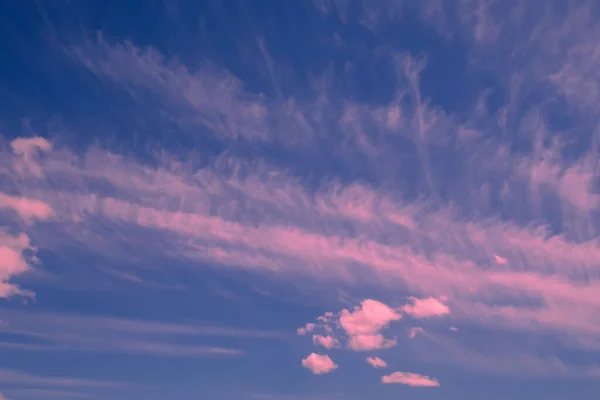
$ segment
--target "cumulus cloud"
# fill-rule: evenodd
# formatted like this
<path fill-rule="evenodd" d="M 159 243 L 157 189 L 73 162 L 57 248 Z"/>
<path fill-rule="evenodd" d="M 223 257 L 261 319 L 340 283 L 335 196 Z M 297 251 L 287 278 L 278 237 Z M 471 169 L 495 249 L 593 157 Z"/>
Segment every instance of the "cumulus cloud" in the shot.
<path fill-rule="evenodd" d="M 379 331 L 388 326 L 391 322 L 400 320 L 402 316 L 390 307 L 378 301 L 370 299 L 367 299 L 362 301 L 360 306 L 356 306 L 353 311 L 346 309 L 342 310 L 340 314 L 339 321 L 340 325 L 349 336 L 349 347 L 354 350 L 374 350 L 394 346 L 395 340 L 386 339 Z"/>
<path fill-rule="evenodd" d="M 312 373 L 317 375 L 329 373 L 339 367 L 334 363 L 330 357 L 326 355 L 322 355 L 315 353 L 311 353 L 308 357 L 302 360 L 302 365 L 306 368 L 312 371 Z"/>
<path fill-rule="evenodd" d="M 415 373 L 407 372 L 395 372 L 393 373 L 382 377 L 381 379 L 382 383 L 387 384 L 400 384 L 417 387 L 436 387 L 440 386 L 438 380 L 433 378 Z"/>
<path fill-rule="evenodd" d="M 403 312 L 415 318 L 421 319 L 423 318 L 438 317 L 450 314 L 450 308 L 437 298 L 430 297 L 421 299 L 413 297 L 409 297 L 412 304 L 407 304 L 402 307 Z"/>
<path fill-rule="evenodd" d="M 340 344 L 339 340 L 331 336 L 315 335 L 313 335 L 312 339 L 314 344 L 316 345 L 320 345 L 328 349 L 330 349 L 335 348 L 340 346 Z"/>
<path fill-rule="evenodd" d="M 369 357 L 366 359 L 367 363 L 368 363 L 375 368 L 383 368 L 387 367 L 387 363 L 382 359 L 378 357 Z"/>

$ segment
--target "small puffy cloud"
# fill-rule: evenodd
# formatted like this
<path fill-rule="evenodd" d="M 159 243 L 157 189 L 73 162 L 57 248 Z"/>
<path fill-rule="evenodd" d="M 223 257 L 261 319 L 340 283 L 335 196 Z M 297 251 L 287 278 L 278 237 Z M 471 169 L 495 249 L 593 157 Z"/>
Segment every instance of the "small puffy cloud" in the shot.
<path fill-rule="evenodd" d="M 305 335 L 305 334 L 313 331 L 316 326 L 314 323 L 307 323 L 305 326 L 297 329 L 297 334 L 300 335 Z"/>
<path fill-rule="evenodd" d="M 409 336 L 412 340 L 413 339 L 419 334 L 424 332 L 424 329 L 421 327 L 414 327 L 409 330 Z"/>
<path fill-rule="evenodd" d="M 314 344 L 316 345 L 320 345 L 328 349 L 339 347 L 340 347 L 340 341 L 335 338 L 331 336 L 315 335 L 313 335 L 312 339 Z"/>
<path fill-rule="evenodd" d="M 322 355 L 315 353 L 311 353 L 308 357 L 302 360 L 302 366 L 312 371 L 312 373 L 319 375 L 328 373 L 336 369 L 338 365 L 334 363 L 330 357 L 326 355 Z"/>
<path fill-rule="evenodd" d="M 433 378 L 415 373 L 405 372 L 396 372 L 382 377 L 381 379 L 382 383 L 387 384 L 402 384 L 410 386 L 421 387 L 436 387 L 440 386 L 438 380 Z"/>
<path fill-rule="evenodd" d="M 339 321 L 340 325 L 349 336 L 349 347 L 354 350 L 371 350 L 394 346 L 395 341 L 386 339 L 378 332 L 382 329 L 388 326 L 390 322 L 399 320 L 403 317 L 390 307 L 378 301 L 370 299 L 367 299 L 362 301 L 360 306 L 355 307 L 353 311 L 342 310 Z"/>
<path fill-rule="evenodd" d="M 407 304 L 402 307 L 402 311 L 411 316 L 419 319 L 424 318 L 444 316 L 450 313 L 450 308 L 441 301 L 439 299 L 431 297 L 420 299 L 414 297 L 410 297 L 411 304 Z"/>
<path fill-rule="evenodd" d="M 448 329 L 453 332 L 458 332 L 459 330 L 459 328 L 452 326 Z"/>
<path fill-rule="evenodd" d="M 387 367 L 387 363 L 382 359 L 377 357 L 369 357 L 366 359 L 367 363 L 368 363 L 375 368 L 383 368 Z"/>
<path fill-rule="evenodd" d="M 38 200 L 21 197 L 10 196 L 0 192 L 0 209 L 9 209 L 16 213 L 20 218 L 26 222 L 30 222 L 33 220 L 46 220 L 53 216 L 54 212 L 50 206 L 46 203 Z"/>

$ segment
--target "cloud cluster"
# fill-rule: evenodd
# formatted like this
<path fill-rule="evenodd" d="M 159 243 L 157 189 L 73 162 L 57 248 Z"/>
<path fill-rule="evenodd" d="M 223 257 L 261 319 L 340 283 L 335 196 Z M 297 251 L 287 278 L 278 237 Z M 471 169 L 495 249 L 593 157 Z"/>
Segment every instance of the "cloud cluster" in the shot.
<path fill-rule="evenodd" d="M 343 309 L 338 313 L 328 312 L 324 315 L 317 318 L 315 323 L 308 323 L 297 331 L 298 335 L 303 335 L 308 331 L 320 330 L 324 332 L 326 336 L 317 334 L 313 335 L 313 343 L 328 348 L 339 347 L 342 339 L 350 350 L 361 351 L 377 350 L 392 347 L 396 344 L 396 338 L 391 339 L 385 338 L 381 331 L 388 328 L 390 324 L 401 320 L 404 314 L 420 319 L 435 317 L 442 317 L 450 314 L 450 308 L 439 299 L 431 297 L 423 298 L 409 297 L 410 303 L 395 309 L 379 301 L 371 299 L 365 299 L 351 310 Z M 417 333 L 423 332 L 423 328 L 415 327 L 410 329 L 409 337 L 414 338 Z"/>
<path fill-rule="evenodd" d="M 344 309 L 338 313 L 328 312 L 317 318 L 316 323 L 311 323 L 304 325 L 312 331 L 318 330 L 326 332 L 327 336 L 313 334 L 313 343 L 329 349 L 341 347 L 341 340 L 344 340 L 348 348 L 355 351 L 365 351 L 380 350 L 395 346 L 397 339 L 386 339 L 380 331 L 386 328 L 393 322 L 400 321 L 404 313 L 415 318 L 441 317 L 449 314 L 451 309 L 440 300 L 435 298 L 420 298 L 410 297 L 410 303 L 395 309 L 379 301 L 371 299 L 365 299 L 351 310 Z M 438 386 L 437 381 L 411 373 L 397 372 L 382 378 L 382 383 L 402 383 L 414 386 Z M 367 357 L 366 362 L 375 368 L 385 368 L 388 364 L 382 359 L 378 357 Z M 416 334 L 424 331 L 419 326 L 410 330 L 410 338 L 414 338 Z M 306 334 L 306 328 L 298 329 L 298 335 Z M 314 357 L 314 352 L 309 358 Z"/>

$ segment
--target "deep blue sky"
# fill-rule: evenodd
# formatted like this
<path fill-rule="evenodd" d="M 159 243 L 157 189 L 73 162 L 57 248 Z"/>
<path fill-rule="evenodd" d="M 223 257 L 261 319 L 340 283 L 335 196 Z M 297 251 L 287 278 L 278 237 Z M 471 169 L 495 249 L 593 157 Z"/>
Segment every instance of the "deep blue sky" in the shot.
<path fill-rule="evenodd" d="M 347 400 L 407 398 L 429 400 L 523 399 L 597 399 L 600 393 L 600 165 L 599 161 L 600 11 L 594 1 L 385 0 L 195 1 L 22 1 L 0 1 L 0 399 L 116 399 Z"/>

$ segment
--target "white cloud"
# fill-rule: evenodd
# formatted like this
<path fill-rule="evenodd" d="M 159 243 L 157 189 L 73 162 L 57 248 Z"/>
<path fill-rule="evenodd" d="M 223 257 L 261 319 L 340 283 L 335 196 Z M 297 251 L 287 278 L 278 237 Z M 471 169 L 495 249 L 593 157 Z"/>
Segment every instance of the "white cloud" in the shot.
<path fill-rule="evenodd" d="M 315 353 L 311 353 L 308 357 L 302 360 L 302 365 L 306 368 L 312 371 L 315 375 L 325 374 L 330 372 L 338 368 L 337 364 L 334 363 L 330 357 L 326 355 L 322 355 Z"/>

